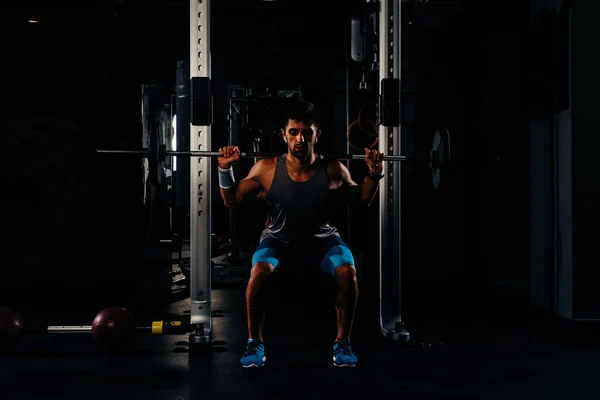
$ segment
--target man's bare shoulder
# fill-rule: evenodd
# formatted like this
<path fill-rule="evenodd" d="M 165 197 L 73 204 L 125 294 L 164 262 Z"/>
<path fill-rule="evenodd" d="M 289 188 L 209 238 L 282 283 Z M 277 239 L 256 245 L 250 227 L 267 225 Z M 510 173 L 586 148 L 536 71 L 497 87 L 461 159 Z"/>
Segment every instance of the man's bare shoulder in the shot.
<path fill-rule="evenodd" d="M 323 161 L 325 164 L 327 172 L 330 177 L 336 177 L 340 175 L 341 173 L 345 168 L 345 166 L 338 160 L 334 158 L 324 158 Z"/>
<path fill-rule="evenodd" d="M 276 166 L 277 162 L 277 157 L 266 157 L 258 160 L 257 163 L 258 164 L 260 163 L 262 168 L 273 168 Z"/>
<path fill-rule="evenodd" d="M 271 172 L 275 169 L 277 162 L 277 157 L 265 157 L 267 158 L 262 158 L 257 161 L 253 168 L 253 170 L 255 170 L 257 175 L 260 175 Z"/>

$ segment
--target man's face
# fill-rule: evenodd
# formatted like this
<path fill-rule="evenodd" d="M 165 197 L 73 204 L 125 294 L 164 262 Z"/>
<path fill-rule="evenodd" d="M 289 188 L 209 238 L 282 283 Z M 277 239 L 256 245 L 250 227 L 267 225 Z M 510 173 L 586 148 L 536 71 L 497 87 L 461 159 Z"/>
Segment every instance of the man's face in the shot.
<path fill-rule="evenodd" d="M 302 162 L 309 160 L 311 155 L 314 151 L 314 146 L 320 134 L 320 130 L 313 124 L 309 121 L 304 121 L 288 120 L 286 128 L 281 131 L 284 141 L 287 143 L 290 153 Z"/>

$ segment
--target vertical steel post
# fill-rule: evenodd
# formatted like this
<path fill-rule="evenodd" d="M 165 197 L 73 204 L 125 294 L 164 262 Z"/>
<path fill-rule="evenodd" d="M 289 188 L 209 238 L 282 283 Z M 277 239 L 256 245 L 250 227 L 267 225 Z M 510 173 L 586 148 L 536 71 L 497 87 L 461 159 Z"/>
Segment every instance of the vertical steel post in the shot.
<path fill-rule="evenodd" d="M 211 341 L 211 235 L 211 158 L 201 157 L 190 162 L 190 274 L 191 324 L 196 326 L 196 332 L 190 334 L 190 344 L 206 343 Z M 210 0 L 190 0 L 190 78 L 199 77 L 210 78 L 211 74 L 210 43 Z M 190 150 L 211 150 L 211 125 L 197 126 L 190 124 Z"/>
<path fill-rule="evenodd" d="M 404 329 L 401 314 L 401 210 L 401 173 L 402 163 L 388 163 L 385 167 L 386 173 L 380 184 L 379 196 L 380 232 L 379 266 L 380 270 L 379 278 L 380 330 L 385 337 L 392 340 L 409 340 L 410 334 Z M 401 79 L 401 9 L 400 0 L 382 0 L 380 4 L 379 24 L 378 35 L 380 97 L 382 93 L 381 83 L 385 78 Z M 379 151 L 388 154 L 401 154 L 401 126 L 388 127 L 379 125 Z M 401 98 L 401 87 L 397 87 Z"/>

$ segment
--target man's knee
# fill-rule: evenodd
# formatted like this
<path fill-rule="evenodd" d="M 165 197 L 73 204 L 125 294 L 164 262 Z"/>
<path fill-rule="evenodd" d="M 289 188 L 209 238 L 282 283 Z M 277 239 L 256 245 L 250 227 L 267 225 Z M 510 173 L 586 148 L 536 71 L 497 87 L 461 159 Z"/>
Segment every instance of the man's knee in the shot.
<path fill-rule="evenodd" d="M 343 287 L 352 287 L 356 284 L 357 280 L 356 270 L 353 265 L 346 264 L 338 266 L 335 270 L 335 277 L 339 285 Z"/>
<path fill-rule="evenodd" d="M 251 277 L 254 276 L 259 277 L 257 276 L 264 277 L 268 276 L 273 272 L 274 268 L 275 267 L 271 264 L 267 262 L 258 262 L 253 265 L 253 266 L 251 270 Z"/>

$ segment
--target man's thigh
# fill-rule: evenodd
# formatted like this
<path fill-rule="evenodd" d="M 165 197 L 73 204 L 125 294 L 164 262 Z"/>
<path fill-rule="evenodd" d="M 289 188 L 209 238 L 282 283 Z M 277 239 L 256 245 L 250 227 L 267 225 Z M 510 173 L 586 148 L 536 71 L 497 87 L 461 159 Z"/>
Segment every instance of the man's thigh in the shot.
<path fill-rule="evenodd" d="M 277 268 L 286 257 L 286 246 L 279 241 L 271 237 L 267 237 L 260 242 L 255 251 L 252 258 L 252 267 L 258 263 L 267 263 L 273 266 L 273 268 Z"/>
<path fill-rule="evenodd" d="M 346 244 L 340 237 L 334 236 L 317 240 L 312 251 L 310 251 L 311 262 L 314 266 L 319 268 L 328 275 L 335 276 L 335 270 L 342 265 L 350 265 L 355 266 L 355 261 L 352 252 Z"/>

